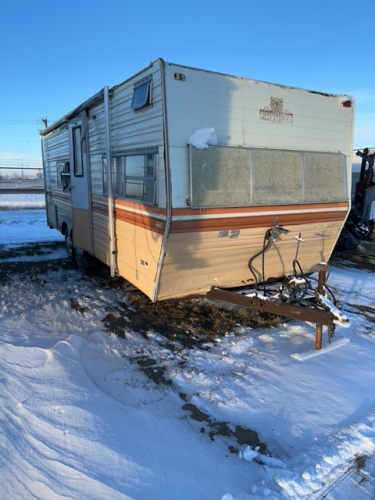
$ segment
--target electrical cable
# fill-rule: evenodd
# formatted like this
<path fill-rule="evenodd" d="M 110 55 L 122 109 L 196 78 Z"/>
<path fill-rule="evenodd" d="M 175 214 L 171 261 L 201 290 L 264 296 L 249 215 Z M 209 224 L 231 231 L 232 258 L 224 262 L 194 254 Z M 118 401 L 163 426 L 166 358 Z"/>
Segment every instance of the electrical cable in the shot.
<path fill-rule="evenodd" d="M 11 161 L 15 160 L 17 157 L 22 151 L 30 142 L 38 132 L 38 129 L 32 136 L 24 145 L 12 159 Z"/>
<path fill-rule="evenodd" d="M 254 277 L 255 284 L 255 288 L 259 287 L 258 286 L 258 279 L 256 275 L 252 266 L 252 262 L 260 255 L 263 254 L 262 264 L 262 268 L 263 278 L 264 280 L 264 254 L 267 250 L 271 242 L 270 233 L 271 235 L 271 229 L 270 230 L 269 228 L 265 234 L 263 242 L 263 248 L 250 259 L 248 265 L 249 269 Z M 268 242 L 266 246 L 265 247 L 265 242 L 268 236 Z"/>
<path fill-rule="evenodd" d="M 309 276 L 309 279 L 304 275 L 302 267 L 299 261 L 295 258 L 292 263 L 293 269 L 293 276 L 285 279 L 281 287 L 281 298 L 287 302 L 292 302 L 296 300 L 300 301 L 304 299 L 309 291 L 315 293 L 315 290 L 312 285 L 310 280 L 318 281 L 316 278 Z M 254 278 L 254 288 L 257 289 L 259 284 L 258 278 L 253 267 L 253 262 L 258 256 L 262 255 L 262 274 L 261 278 L 264 286 L 263 288 L 264 296 L 268 295 L 267 294 L 265 278 L 265 255 L 271 244 L 275 233 L 283 232 L 287 233 L 289 231 L 277 225 L 277 220 L 275 224 L 267 230 L 264 236 L 262 249 L 251 258 L 248 263 L 248 267 Z M 328 293 L 335 307 L 337 306 L 337 301 L 335 296 L 330 287 L 325 283 L 325 289 Z M 304 280 L 304 284 L 303 287 L 299 286 L 296 287 L 291 285 L 292 281 L 291 280 L 298 277 Z M 286 290 L 288 295 L 283 295 L 283 286 Z M 325 280 L 326 282 L 329 277 L 330 271 L 329 270 Z"/>

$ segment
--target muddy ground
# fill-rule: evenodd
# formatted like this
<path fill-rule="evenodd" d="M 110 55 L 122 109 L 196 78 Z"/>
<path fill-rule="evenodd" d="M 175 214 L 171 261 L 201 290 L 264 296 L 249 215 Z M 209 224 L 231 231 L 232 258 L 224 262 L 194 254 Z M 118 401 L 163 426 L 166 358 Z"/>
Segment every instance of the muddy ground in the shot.
<path fill-rule="evenodd" d="M 125 339 L 129 329 L 146 338 L 153 332 L 160 333 L 162 340 L 159 345 L 164 349 L 168 348 L 172 355 L 187 349 L 199 348 L 207 350 L 229 332 L 240 334 L 243 327 L 260 328 L 270 328 L 289 321 L 283 318 L 200 298 L 170 303 L 166 302 L 153 303 L 141 292 L 122 278 L 110 278 L 109 268 L 99 263 L 91 269 L 80 269 L 77 265 L 66 258 L 63 242 L 20 245 L 16 248 L 10 248 L 0 245 L 0 286 L 19 280 L 26 280 L 36 285 L 36 293 L 42 293 L 58 276 L 72 309 L 82 314 L 99 309 L 102 324 L 107 331 Z M 181 407 L 200 433 L 213 441 L 218 437 L 226 442 L 227 452 L 238 454 L 243 447 L 248 445 L 260 452 L 259 465 L 263 464 L 261 455 L 270 455 L 267 444 L 262 442 L 254 430 L 215 419 L 194 405 L 186 394 L 179 393 Z M 152 357 L 135 353 L 128 360 L 156 384 L 168 390 L 173 390 L 173 380 L 169 378 L 168 371 L 163 363 Z M 375 312 L 373 308 L 347 303 L 344 308 L 348 312 L 365 316 L 370 322 L 375 322 Z M 339 258 L 333 260 L 337 267 L 357 266 Z M 98 290 L 115 292 L 98 294 Z M 55 252 L 60 258 L 50 259 Z M 179 363 L 184 363 L 182 356 Z"/>
<path fill-rule="evenodd" d="M 130 329 L 146 338 L 152 332 L 157 332 L 165 339 L 162 346 L 172 352 L 180 352 L 184 349 L 198 348 L 208 350 L 222 336 L 230 332 L 237 332 L 241 327 L 262 328 L 273 327 L 286 319 L 200 298 L 176 302 L 163 302 L 153 303 L 141 292 L 127 281 L 119 277 L 111 278 L 108 267 L 98 263 L 94 268 L 82 269 L 65 257 L 63 242 L 22 245 L 16 248 L 8 248 L 0 245 L 0 286 L 15 280 L 24 280 L 29 281 L 44 289 L 57 278 L 55 271 L 60 271 L 58 278 L 66 289 L 64 295 L 68 296 L 72 309 L 83 314 L 99 308 L 103 312 L 102 325 L 110 332 L 124 338 Z M 238 453 L 240 446 L 247 445 L 258 448 L 261 453 L 269 455 L 266 445 L 260 441 L 257 435 L 253 430 L 238 426 L 232 429 L 228 422 L 219 422 L 200 410 L 186 399 L 186 394 L 180 393 L 181 405 L 186 412 L 187 417 L 196 422 L 197 429 L 213 441 L 217 435 L 227 439 L 229 453 Z M 141 371 L 156 384 L 171 388 L 172 382 L 168 377 L 164 366 L 153 359 L 143 356 L 135 356 L 130 361 L 136 364 Z M 116 300 L 103 298 L 98 296 L 97 290 L 115 291 Z M 62 257 L 52 260 L 49 256 L 56 252 Z"/>
<path fill-rule="evenodd" d="M 286 320 L 279 317 L 248 310 L 233 307 L 204 299 L 194 299 L 182 301 L 152 303 L 149 298 L 128 282 L 120 277 L 111 278 L 108 267 L 98 262 L 95 267 L 87 269 L 79 269 L 76 264 L 66 259 L 48 260 L 45 256 L 63 248 L 63 243 L 59 242 L 25 245 L 15 248 L 0 247 L 0 283 L 11 279 L 16 275 L 36 279 L 48 279 L 48 273 L 59 269 L 67 271 L 73 269 L 79 273 L 82 279 L 90 281 L 95 288 L 124 290 L 124 302 L 119 301 L 106 311 L 107 315 L 103 320 L 105 327 L 112 332 L 122 336 L 125 326 L 139 332 L 146 337 L 149 330 L 156 331 L 172 342 L 178 341 L 188 348 L 205 344 L 216 337 L 224 335 L 228 332 L 233 331 L 240 325 L 247 327 L 272 327 Z M 72 307 L 84 313 L 85 307 L 72 300 Z M 40 256 L 40 260 L 21 260 L 30 257 Z"/>
<path fill-rule="evenodd" d="M 124 338 L 130 329 L 147 339 L 151 332 L 158 332 L 163 339 L 162 347 L 176 353 L 186 349 L 198 348 L 207 350 L 229 332 L 240 333 L 241 327 L 269 328 L 288 321 L 287 319 L 200 298 L 170 303 L 166 302 L 153 303 L 140 291 L 122 278 L 111 278 L 108 267 L 99 263 L 90 269 L 80 269 L 77 265 L 66 258 L 63 242 L 53 242 L 22 245 L 16 248 L 9 248 L 0 245 L 0 285 L 17 280 L 26 280 L 40 286 L 41 291 L 56 279 L 56 270 L 72 309 L 82 314 L 99 309 L 102 314 L 102 325 L 110 332 Z M 239 426 L 234 427 L 225 422 L 217 421 L 194 405 L 181 392 L 181 406 L 185 410 L 187 417 L 195 422 L 199 431 L 206 434 L 209 439 L 214 440 L 216 436 L 226 439 L 229 452 L 238 453 L 240 446 L 247 445 L 257 447 L 262 454 L 269 455 L 266 444 L 260 442 L 255 431 Z M 164 365 L 156 360 L 143 355 L 136 355 L 129 361 L 134 364 L 150 379 L 156 384 L 172 389 L 173 382 L 169 378 Z M 349 312 L 369 316 L 375 321 L 374 309 L 358 310 L 358 306 L 347 304 Z M 116 292 L 111 294 L 98 294 L 98 290 Z M 348 265 L 348 262 L 338 261 L 336 265 Z M 53 253 L 60 258 L 50 259 Z"/>

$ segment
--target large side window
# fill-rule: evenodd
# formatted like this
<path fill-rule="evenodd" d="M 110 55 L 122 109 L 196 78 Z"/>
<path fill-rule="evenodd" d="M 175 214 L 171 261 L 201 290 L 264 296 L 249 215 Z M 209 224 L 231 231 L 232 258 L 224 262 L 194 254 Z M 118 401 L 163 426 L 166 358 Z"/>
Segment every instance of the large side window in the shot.
<path fill-rule="evenodd" d="M 133 153 L 120 155 L 112 157 L 112 189 L 114 195 L 122 198 L 136 200 L 151 204 L 156 204 L 156 186 L 157 154 L 155 150 L 151 152 Z M 104 156 L 103 161 L 103 192 L 107 195 L 107 170 L 106 159 Z"/>
<path fill-rule="evenodd" d="M 291 205 L 307 203 L 330 203 L 347 201 L 346 158 L 340 153 L 277 150 L 215 146 L 202 150 L 190 146 L 190 205 L 194 208 L 280 205 Z"/>

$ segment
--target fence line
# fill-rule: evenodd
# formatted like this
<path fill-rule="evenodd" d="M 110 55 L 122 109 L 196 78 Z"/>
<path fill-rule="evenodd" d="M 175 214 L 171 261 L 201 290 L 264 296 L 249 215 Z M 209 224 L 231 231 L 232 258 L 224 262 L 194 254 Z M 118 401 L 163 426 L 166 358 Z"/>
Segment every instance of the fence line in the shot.
<path fill-rule="evenodd" d="M 20 187 L 19 188 L 13 187 L 13 189 L 8 187 L 4 188 L 0 182 L 0 224 L 14 224 L 24 222 L 29 223 L 37 219 L 45 217 L 45 196 L 42 189 L 39 187 L 30 188 Z"/>

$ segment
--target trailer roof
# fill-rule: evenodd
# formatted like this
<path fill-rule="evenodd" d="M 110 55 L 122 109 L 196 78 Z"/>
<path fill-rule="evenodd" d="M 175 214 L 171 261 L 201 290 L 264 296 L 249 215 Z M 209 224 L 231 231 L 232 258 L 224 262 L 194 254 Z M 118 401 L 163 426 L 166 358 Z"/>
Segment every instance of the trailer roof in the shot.
<path fill-rule="evenodd" d="M 41 136 L 46 135 L 55 129 L 66 123 L 75 116 L 82 111 L 91 107 L 104 99 L 104 89 L 101 89 L 100 91 L 80 105 L 46 128 L 39 132 Z"/>
<path fill-rule="evenodd" d="M 159 58 L 150 63 L 149 65 L 110 89 L 110 92 L 142 73 L 151 67 L 157 62 L 161 62 L 166 65 L 171 66 L 175 66 L 180 68 L 214 74 L 232 78 L 251 81 L 257 83 L 262 83 L 279 87 L 284 89 L 299 90 L 328 97 L 332 97 L 341 98 L 352 101 L 354 100 L 353 96 L 348 95 L 328 93 L 296 87 L 270 82 L 243 77 L 204 69 L 197 68 L 179 64 L 168 62 L 164 62 L 163 58 Z M 75 116 L 84 110 L 86 110 L 100 102 L 104 99 L 104 88 L 93 96 L 78 106 L 58 120 L 53 123 L 48 127 L 39 132 L 41 136 L 44 136 L 66 123 Z"/>

